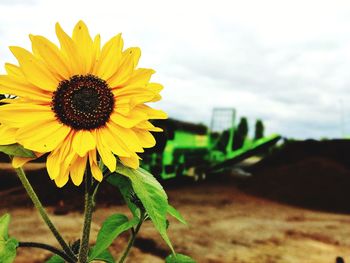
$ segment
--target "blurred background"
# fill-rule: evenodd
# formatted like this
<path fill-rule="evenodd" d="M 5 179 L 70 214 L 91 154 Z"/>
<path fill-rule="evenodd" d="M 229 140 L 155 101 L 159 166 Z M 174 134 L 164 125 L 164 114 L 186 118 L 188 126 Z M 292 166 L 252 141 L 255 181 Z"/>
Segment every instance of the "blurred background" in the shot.
<path fill-rule="evenodd" d="M 57 43 L 53 25 L 58 21 L 69 34 L 78 20 L 82 19 L 88 26 L 92 35 L 101 34 L 103 43 L 119 32 L 123 33 L 125 47 L 138 46 L 143 50 L 139 66 L 157 70 L 151 80 L 164 84 L 163 100 L 154 106 L 168 112 L 170 120 L 156 123 L 166 132 L 157 136 L 157 146 L 143 155 L 143 165 L 157 176 L 169 194 L 169 200 L 182 213 L 189 223 L 188 228 L 170 220 L 170 236 L 177 251 L 191 255 L 199 262 L 334 262 L 341 257 L 350 263 L 350 162 L 348 157 L 350 148 L 349 86 L 350 52 L 350 3 L 346 1 L 300 1 L 296 0 L 274 1 L 194 1 L 86 1 L 0 0 L 0 64 L 7 62 L 17 63 L 7 47 L 15 45 L 31 49 L 28 34 L 42 35 Z M 69 185 L 57 190 L 46 174 L 43 158 L 26 166 L 31 181 L 65 236 L 73 243 L 79 235 L 82 213 L 82 190 Z M 8 211 L 13 215 L 12 234 L 24 240 L 54 242 L 45 226 L 36 226 L 37 215 L 3 154 L 0 166 L 0 213 Z M 162 262 L 168 251 L 150 223 L 143 228 L 128 262 Z M 93 228 L 93 242 L 99 227 L 108 214 L 127 211 L 119 195 L 106 184 L 101 187 Z M 17 262 L 44 262 L 48 254 L 36 250 L 20 249 Z M 119 254 L 127 240 L 127 233 L 113 247 L 113 254 Z"/>

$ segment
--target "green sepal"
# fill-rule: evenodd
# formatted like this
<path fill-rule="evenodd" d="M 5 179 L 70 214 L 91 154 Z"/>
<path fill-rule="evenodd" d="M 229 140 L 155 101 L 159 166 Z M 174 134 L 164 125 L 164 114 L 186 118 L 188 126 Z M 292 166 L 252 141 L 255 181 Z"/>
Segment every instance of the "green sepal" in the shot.
<path fill-rule="evenodd" d="M 20 144 L 14 143 L 16 144 L 4 145 L 0 145 L 0 152 L 2 152 L 8 155 L 12 156 L 23 157 L 32 158 L 36 158 L 36 155 L 30 150 L 26 149 L 22 146 Z"/>

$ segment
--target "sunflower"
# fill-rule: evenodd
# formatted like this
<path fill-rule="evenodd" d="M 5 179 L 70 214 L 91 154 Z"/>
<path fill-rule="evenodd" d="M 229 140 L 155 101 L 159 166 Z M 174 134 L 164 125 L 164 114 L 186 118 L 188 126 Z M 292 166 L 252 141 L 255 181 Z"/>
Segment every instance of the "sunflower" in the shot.
<path fill-rule="evenodd" d="M 139 153 L 155 145 L 155 140 L 150 131 L 162 131 L 150 123 L 149 119 L 163 119 L 167 117 L 163 111 L 151 108 L 144 103 L 157 101 L 161 98 L 159 93 L 162 89 L 162 85 L 150 82 L 151 75 L 156 71 L 151 69 L 136 68 L 141 54 L 140 49 L 134 47 L 123 50 L 123 40 L 120 33 L 101 46 L 100 35 L 92 39 L 84 22 L 80 21 L 76 24 L 71 37 L 64 32 L 57 22 L 56 33 L 60 44 L 60 48 L 42 36 L 30 35 L 32 46 L 32 53 L 20 47 L 10 47 L 11 51 L 18 61 L 18 65 L 5 63 L 6 75 L 0 75 L 0 93 L 15 95 L 16 99 L 5 99 L 6 105 L 0 106 L 0 145 L 18 143 L 25 148 L 33 151 L 38 157 L 48 152 L 46 166 L 50 177 L 58 187 L 64 186 L 70 178 L 75 185 L 80 185 L 83 179 L 87 163 L 95 180 L 102 181 L 103 175 L 97 163 L 101 159 L 111 172 L 116 170 L 117 158 L 125 165 L 135 169 L 139 167 Z M 18 168 L 31 159 L 15 157 L 12 164 Z"/>

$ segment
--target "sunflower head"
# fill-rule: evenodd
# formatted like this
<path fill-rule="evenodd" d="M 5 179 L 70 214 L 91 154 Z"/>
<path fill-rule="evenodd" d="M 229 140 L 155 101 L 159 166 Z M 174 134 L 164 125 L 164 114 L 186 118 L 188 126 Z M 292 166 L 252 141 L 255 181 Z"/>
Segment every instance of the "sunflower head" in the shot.
<path fill-rule="evenodd" d="M 106 81 L 92 75 L 76 75 L 67 80 L 62 81 L 53 95 L 51 108 L 55 113 L 57 119 L 61 122 L 77 130 L 90 130 L 104 126 L 109 119 L 114 109 L 115 99 L 113 94 Z"/>
<path fill-rule="evenodd" d="M 157 101 L 161 98 L 159 94 L 163 86 L 149 81 L 155 70 L 137 67 L 141 52 L 135 47 L 124 49 L 121 34 L 114 36 L 102 46 L 99 34 L 92 39 L 84 22 L 80 21 L 76 24 L 71 37 L 64 32 L 57 22 L 56 33 L 60 45 L 57 46 L 43 36 L 31 35 L 32 52 L 19 47 L 9 47 L 18 61 L 18 65 L 5 64 L 6 74 L 0 76 L 0 93 L 15 95 L 17 99 L 7 100 L 7 104 L 0 107 L 0 145 L 18 143 L 34 152 L 38 157 L 48 152 L 47 169 L 50 177 L 60 187 L 66 184 L 70 177 L 75 185 L 81 185 L 86 165 L 90 166 L 92 174 L 96 180 L 102 181 L 102 173 L 97 164 L 100 159 L 112 172 L 116 170 L 117 159 L 127 166 L 138 169 L 140 159 L 137 154 L 156 144 L 151 132 L 162 131 L 150 123 L 149 119 L 163 119 L 167 117 L 163 111 L 151 108 L 146 103 Z M 32 159 L 15 157 L 12 164 L 16 167 L 20 166 Z"/>

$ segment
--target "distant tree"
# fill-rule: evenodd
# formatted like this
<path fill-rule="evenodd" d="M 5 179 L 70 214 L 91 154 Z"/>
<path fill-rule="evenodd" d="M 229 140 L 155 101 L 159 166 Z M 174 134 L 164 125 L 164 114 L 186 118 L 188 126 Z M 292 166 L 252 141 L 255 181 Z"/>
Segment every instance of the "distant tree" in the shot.
<path fill-rule="evenodd" d="M 244 137 L 247 137 L 248 133 L 248 122 L 246 117 L 241 117 L 240 121 L 237 128 L 238 132 Z"/>
<path fill-rule="evenodd" d="M 254 140 L 257 140 L 264 137 L 264 126 L 263 122 L 259 119 L 258 119 L 255 124 L 255 133 Z"/>
<path fill-rule="evenodd" d="M 233 140 L 233 151 L 242 147 L 246 138 L 248 134 L 249 129 L 248 126 L 248 122 L 246 117 L 241 117 L 240 121 L 235 132 Z"/>

